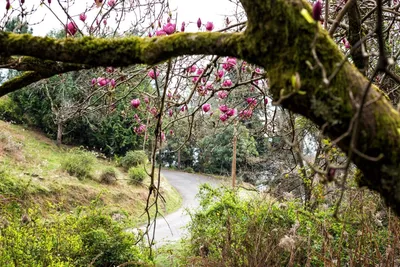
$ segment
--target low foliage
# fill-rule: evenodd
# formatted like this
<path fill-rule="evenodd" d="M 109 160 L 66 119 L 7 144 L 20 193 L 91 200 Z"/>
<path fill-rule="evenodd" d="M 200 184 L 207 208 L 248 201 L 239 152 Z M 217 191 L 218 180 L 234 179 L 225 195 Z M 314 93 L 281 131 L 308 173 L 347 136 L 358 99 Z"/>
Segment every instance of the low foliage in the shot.
<path fill-rule="evenodd" d="M 117 182 L 117 174 L 115 168 L 111 167 L 107 167 L 107 168 L 103 170 L 100 176 L 100 182 L 106 184 L 116 184 Z"/>
<path fill-rule="evenodd" d="M 333 218 L 334 207 L 322 207 L 312 213 L 296 201 L 279 202 L 269 197 L 263 197 L 254 192 L 235 191 L 228 189 L 215 189 L 209 186 L 203 186 L 199 194 L 200 202 L 200 208 L 196 211 L 190 213 L 192 220 L 188 227 L 190 236 L 186 241 L 186 256 L 179 259 L 185 259 L 182 264 L 193 264 L 197 266 L 309 266 L 322 266 L 326 265 L 339 266 L 379 266 L 392 263 L 399 258 L 399 252 L 392 249 L 398 243 L 399 223 L 397 218 L 391 218 L 390 213 L 377 204 L 375 197 L 366 195 L 352 198 L 352 204 L 346 207 L 344 217 L 345 223 Z M 368 205 L 368 210 L 362 207 Z M 361 209 L 361 213 L 354 212 Z"/>
<path fill-rule="evenodd" d="M 189 167 L 187 167 L 183 170 L 186 172 L 190 173 L 194 173 L 194 172 L 193 168 Z"/>
<path fill-rule="evenodd" d="M 0 266 L 114 266 L 128 262 L 132 262 L 137 265 L 147 262 L 147 251 L 142 247 L 134 245 L 138 238 L 124 230 L 127 225 L 115 221 L 100 208 L 94 204 L 90 207 L 80 209 L 78 213 L 68 215 L 61 217 L 58 213 L 51 214 L 48 219 L 44 219 L 37 213 L 37 209 L 24 210 L 18 203 L 13 201 L 2 207 L 2 216 L 0 242 Z"/>
<path fill-rule="evenodd" d="M 7 96 L 5 96 L 0 98 L 0 118 L 1 120 L 17 122 L 18 123 L 22 123 L 23 121 L 22 116 L 22 112 L 21 110 L 15 102 Z"/>
<path fill-rule="evenodd" d="M 126 154 L 120 161 L 121 166 L 128 170 L 129 168 L 134 167 L 135 167 L 142 164 L 143 165 L 147 163 L 147 156 L 145 152 L 141 150 L 136 150 L 134 151 L 128 151 Z"/>
<path fill-rule="evenodd" d="M 135 184 L 141 184 L 147 176 L 147 174 L 145 169 L 143 166 L 139 166 L 137 167 L 131 167 L 128 172 L 129 180 L 130 183 Z"/>
<path fill-rule="evenodd" d="M 72 176 L 76 176 L 78 179 L 82 179 L 90 177 L 95 161 L 95 156 L 89 152 L 79 149 L 75 149 L 70 151 L 70 152 L 62 162 L 61 165 L 62 169 Z"/>

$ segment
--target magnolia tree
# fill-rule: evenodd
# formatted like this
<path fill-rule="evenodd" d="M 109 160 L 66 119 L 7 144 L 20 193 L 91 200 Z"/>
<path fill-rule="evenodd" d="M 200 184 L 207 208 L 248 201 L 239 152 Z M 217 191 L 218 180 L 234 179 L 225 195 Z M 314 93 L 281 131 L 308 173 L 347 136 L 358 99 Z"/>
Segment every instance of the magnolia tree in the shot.
<path fill-rule="evenodd" d="M 179 10 L 171 10 L 167 1 L 140 1 L 94 0 L 78 11 L 79 4 L 72 1 L 47 1 L 38 4 L 58 19 L 65 29 L 65 39 L 57 39 L 0 31 L 0 63 L 3 68 L 21 71 L 20 75 L 0 85 L 0 97 L 57 74 L 99 67 L 118 69 L 119 77 L 91 77 L 87 86 L 106 86 L 116 91 L 121 84 L 134 88 L 139 81 L 149 82 L 154 91 L 141 93 L 141 97 L 129 100 L 130 108 L 148 112 L 134 118 L 137 122 L 135 134 L 154 135 L 150 192 L 159 197 L 155 168 L 157 151 L 173 132 L 173 125 L 187 119 L 190 126 L 182 141 L 182 146 L 192 135 L 196 119 L 207 121 L 212 127 L 249 122 L 256 117 L 259 124 L 256 128 L 261 134 L 274 130 L 279 116 L 295 159 L 301 165 L 310 163 L 312 175 L 321 174 L 328 180 L 334 180 L 337 171 L 341 172 L 339 184 L 344 187 L 351 161 L 362 171 L 356 173 L 359 183 L 379 192 L 393 209 L 400 213 L 400 116 L 395 106 L 398 100 L 399 73 L 398 58 L 400 54 L 398 39 L 400 25 L 397 19 L 399 5 L 396 1 L 359 3 L 355 0 L 322 3 L 318 1 L 311 4 L 300 0 L 284 1 L 254 0 L 228 1 L 236 6 L 236 12 L 224 18 L 224 25 L 217 29 L 213 22 L 195 18 L 190 21 L 179 21 Z M 347 160 L 340 165 L 330 161 L 331 157 L 325 157 L 325 165 L 318 164 L 322 146 L 318 146 L 315 160 L 309 162 L 302 154 L 305 144 L 300 142 L 306 127 L 299 127 L 294 113 L 302 115 L 319 127 L 321 136 L 331 138 L 323 144 L 328 149 L 338 145 L 346 154 Z M 6 0 L 2 25 L 18 15 L 23 23 L 40 11 L 39 6 L 23 1 Z M 147 131 L 149 123 L 155 126 L 154 134 Z M 283 107 L 286 111 L 281 113 L 270 105 Z"/>

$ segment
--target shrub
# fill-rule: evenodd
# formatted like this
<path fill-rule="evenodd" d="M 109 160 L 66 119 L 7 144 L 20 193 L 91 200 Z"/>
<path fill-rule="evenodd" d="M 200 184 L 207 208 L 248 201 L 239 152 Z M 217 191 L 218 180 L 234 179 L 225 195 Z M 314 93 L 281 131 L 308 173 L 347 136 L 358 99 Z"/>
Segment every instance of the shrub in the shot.
<path fill-rule="evenodd" d="M 90 177 L 95 161 L 95 156 L 89 152 L 83 150 L 77 149 L 69 152 L 65 158 L 61 163 L 62 169 L 72 176 L 76 176 L 79 180 Z"/>
<path fill-rule="evenodd" d="M 141 164 L 143 165 L 147 163 L 147 156 L 145 152 L 141 150 L 138 150 L 134 151 L 128 151 L 124 157 L 122 158 L 120 162 L 121 166 L 128 170 L 129 168 L 134 167 L 135 167 Z"/>
<path fill-rule="evenodd" d="M 19 123 L 23 122 L 22 121 L 23 114 L 21 110 L 18 106 L 10 97 L 6 96 L 0 98 L 0 119 L 7 121 L 13 121 Z"/>
<path fill-rule="evenodd" d="M 183 170 L 186 172 L 190 173 L 194 173 L 194 171 L 192 167 L 187 167 Z"/>
<path fill-rule="evenodd" d="M 198 210 L 189 212 L 191 220 L 188 227 L 190 236 L 183 246 L 186 250 L 186 262 L 181 266 L 289 266 L 324 266 L 328 257 L 335 266 L 382 266 L 388 263 L 386 251 L 392 247 L 399 239 L 392 233 L 399 230 L 399 220 L 386 215 L 379 205 L 374 206 L 373 201 L 379 202 L 369 194 L 360 194 L 359 198 L 352 197 L 352 201 L 342 214 L 344 221 L 339 221 L 333 217 L 334 206 L 317 209 L 311 212 L 298 201 L 290 201 L 280 202 L 268 196 L 242 190 L 216 189 L 208 185 L 203 185 L 199 192 L 200 204 Z M 368 258 L 360 255 L 370 255 Z M 384 225 L 391 225 L 390 229 Z"/>
<path fill-rule="evenodd" d="M 100 182 L 106 184 L 115 184 L 117 181 L 117 174 L 115 168 L 111 167 L 107 167 L 107 168 L 103 170 L 100 176 Z"/>
<path fill-rule="evenodd" d="M 0 246 L 0 266 L 116 266 L 128 262 L 132 262 L 138 265 L 148 263 L 147 256 L 147 251 L 142 245 L 134 245 L 137 241 L 137 236 L 124 230 L 132 226 L 115 221 L 100 208 L 92 205 L 88 208 L 81 207 L 79 214 L 69 214 L 60 217 L 58 213 L 50 214 L 48 220 L 43 219 L 37 209 L 29 209 L 29 214 L 22 215 L 32 219 L 21 224 L 21 212 L 16 211 L 10 212 L 0 211 L 4 222 L 7 219 L 6 225 L 1 225 Z M 11 205 L 19 205 L 15 203 Z"/>
<path fill-rule="evenodd" d="M 143 181 L 147 176 L 147 174 L 143 166 L 139 166 L 137 167 L 131 167 L 128 172 L 129 180 L 132 184 L 139 184 L 143 182 Z"/>

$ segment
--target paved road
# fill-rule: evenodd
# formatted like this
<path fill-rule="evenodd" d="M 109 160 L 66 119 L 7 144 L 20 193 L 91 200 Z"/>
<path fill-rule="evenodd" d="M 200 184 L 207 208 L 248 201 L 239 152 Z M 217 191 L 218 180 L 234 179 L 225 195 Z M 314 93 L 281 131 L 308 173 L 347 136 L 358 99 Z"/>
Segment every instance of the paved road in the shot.
<path fill-rule="evenodd" d="M 199 205 L 198 201 L 195 197 L 199 190 L 199 186 L 204 183 L 208 183 L 216 186 L 222 183 L 220 181 L 206 176 L 168 170 L 162 170 L 162 173 L 167 179 L 170 184 L 175 187 L 182 196 L 183 200 L 182 208 L 177 211 L 166 216 L 164 221 L 163 217 L 156 220 L 156 226 L 155 241 L 158 246 L 171 242 L 179 240 L 185 232 L 184 226 L 189 222 L 190 218 L 185 212 L 185 208 L 194 208 Z"/>

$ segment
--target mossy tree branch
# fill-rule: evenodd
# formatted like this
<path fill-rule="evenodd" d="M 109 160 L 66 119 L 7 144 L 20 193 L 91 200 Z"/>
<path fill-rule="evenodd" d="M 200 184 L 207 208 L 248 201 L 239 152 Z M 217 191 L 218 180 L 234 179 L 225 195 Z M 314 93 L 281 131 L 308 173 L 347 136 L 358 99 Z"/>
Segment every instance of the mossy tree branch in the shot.
<path fill-rule="evenodd" d="M 369 81 L 349 62 L 342 64 L 344 57 L 326 31 L 322 30 L 320 26 L 307 20 L 304 15 L 304 9 L 311 13 L 310 5 L 300 0 L 241 0 L 248 17 L 248 24 L 245 32 L 238 34 L 206 33 L 181 33 L 159 38 L 143 38 L 133 37 L 117 39 L 100 39 L 88 38 L 60 40 L 26 35 L 18 35 L 0 32 L 0 47 L 4 47 L 3 52 L 6 56 L 19 55 L 30 56 L 44 60 L 48 60 L 95 66 L 126 66 L 139 63 L 154 64 L 175 56 L 186 55 L 207 54 L 238 57 L 265 68 L 268 74 L 272 93 L 275 100 L 285 99 L 279 102 L 286 108 L 303 115 L 322 127 L 325 133 L 333 139 L 337 139 L 350 130 Z M 364 173 L 363 183 L 383 196 L 389 205 L 400 215 L 400 115 L 374 85 L 366 97 L 366 104 L 359 120 L 359 135 L 355 153 L 352 160 Z M 345 151 L 352 149 L 351 136 L 346 134 L 337 144 Z M 298 88 L 293 88 L 292 76 L 299 76 L 301 83 L 300 94 Z M 372 157 L 384 156 L 379 161 L 371 161 L 362 154 Z"/>
<path fill-rule="evenodd" d="M 25 72 L 21 75 L 7 81 L 0 85 L 0 97 L 24 87 L 40 80 L 51 77 L 55 75 L 73 71 L 92 68 L 91 66 L 79 64 L 74 64 L 61 62 L 57 62 L 49 60 L 41 60 L 36 58 L 24 56 L 25 57 L 0 57 L 0 65 L 7 66 L 8 69 L 11 69 Z"/>

